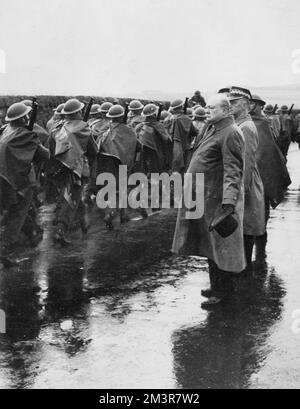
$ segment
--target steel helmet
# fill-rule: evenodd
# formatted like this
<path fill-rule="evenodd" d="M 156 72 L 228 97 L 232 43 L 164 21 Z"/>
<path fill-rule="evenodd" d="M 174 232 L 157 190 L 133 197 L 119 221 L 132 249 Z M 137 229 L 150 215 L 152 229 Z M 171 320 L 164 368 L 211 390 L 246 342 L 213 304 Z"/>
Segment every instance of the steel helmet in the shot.
<path fill-rule="evenodd" d="M 173 101 L 172 102 L 170 108 L 173 109 L 179 108 L 180 107 L 184 105 L 184 103 L 181 99 L 177 99 Z"/>
<path fill-rule="evenodd" d="M 64 103 L 63 103 L 61 104 L 60 104 L 55 108 L 53 110 L 55 114 L 62 114 L 62 111 L 64 107 Z"/>
<path fill-rule="evenodd" d="M 194 111 L 194 116 L 198 118 L 206 118 L 206 112 L 204 108 L 200 107 L 198 108 Z"/>
<path fill-rule="evenodd" d="M 194 113 L 193 109 L 191 108 L 187 108 L 186 113 L 187 116 L 192 117 Z"/>
<path fill-rule="evenodd" d="M 32 102 L 34 101 L 27 99 L 26 100 L 22 100 L 21 103 L 27 106 L 32 107 Z"/>
<path fill-rule="evenodd" d="M 260 104 L 262 106 L 263 106 L 267 103 L 263 100 L 262 99 L 262 98 L 257 95 L 252 95 L 251 102 L 254 102 Z"/>
<path fill-rule="evenodd" d="M 164 120 L 171 115 L 170 114 L 168 111 L 164 110 L 161 112 L 161 120 Z"/>
<path fill-rule="evenodd" d="M 124 116 L 125 112 L 124 108 L 120 105 L 116 104 L 117 105 L 113 105 L 109 110 L 107 116 L 109 118 L 116 118 Z"/>
<path fill-rule="evenodd" d="M 288 112 L 289 110 L 288 106 L 284 105 L 282 107 L 281 105 L 280 111 L 283 112 Z"/>
<path fill-rule="evenodd" d="M 8 108 L 7 113 L 5 119 L 5 121 L 10 122 L 21 118 L 25 116 L 32 110 L 31 106 L 27 106 L 23 103 L 14 103 Z"/>
<path fill-rule="evenodd" d="M 273 105 L 269 104 L 267 104 L 264 109 L 264 112 L 271 114 L 272 114 L 274 109 Z"/>
<path fill-rule="evenodd" d="M 154 104 L 150 103 L 145 106 L 143 110 L 142 115 L 146 117 L 157 115 L 158 111 L 158 107 Z"/>
<path fill-rule="evenodd" d="M 95 115 L 99 113 L 100 111 L 100 104 L 93 104 L 90 111 L 90 115 Z"/>
<path fill-rule="evenodd" d="M 102 103 L 99 110 L 101 111 L 99 112 L 106 113 L 107 113 L 113 105 L 111 102 L 105 102 L 103 103 Z"/>
<path fill-rule="evenodd" d="M 63 109 L 61 113 L 65 115 L 69 115 L 74 114 L 81 111 L 84 107 L 84 104 L 79 101 L 78 99 L 72 98 L 73 99 L 69 99 L 64 105 Z"/>
<path fill-rule="evenodd" d="M 130 102 L 129 106 L 129 110 L 133 111 L 137 110 L 141 110 L 145 107 L 144 106 L 139 100 L 134 100 Z"/>

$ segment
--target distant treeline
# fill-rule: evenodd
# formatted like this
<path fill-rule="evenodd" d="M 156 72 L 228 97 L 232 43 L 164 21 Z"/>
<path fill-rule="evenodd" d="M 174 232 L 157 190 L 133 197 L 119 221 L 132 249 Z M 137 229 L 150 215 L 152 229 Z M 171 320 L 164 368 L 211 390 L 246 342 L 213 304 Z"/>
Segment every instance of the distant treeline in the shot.
<path fill-rule="evenodd" d="M 69 99 L 75 97 L 67 96 L 57 96 L 41 95 L 37 97 L 39 104 L 38 119 L 37 121 L 40 125 L 45 126 L 47 122 L 53 114 L 53 109 L 57 107 L 60 104 L 65 102 Z M 8 107 L 15 102 L 19 102 L 26 99 L 32 99 L 32 96 L 24 95 L 19 95 L 17 96 L 0 96 L 0 111 L 2 111 L 2 115 L 0 112 L 0 120 L 2 119 Z M 100 104 L 106 102 L 118 103 L 124 106 L 135 98 L 124 98 L 102 97 L 93 97 L 96 103 Z M 170 102 L 168 101 L 140 100 L 144 105 L 150 102 L 161 103 L 168 109 Z M 88 96 L 74 96 L 81 101 L 87 103 L 90 97 Z"/>

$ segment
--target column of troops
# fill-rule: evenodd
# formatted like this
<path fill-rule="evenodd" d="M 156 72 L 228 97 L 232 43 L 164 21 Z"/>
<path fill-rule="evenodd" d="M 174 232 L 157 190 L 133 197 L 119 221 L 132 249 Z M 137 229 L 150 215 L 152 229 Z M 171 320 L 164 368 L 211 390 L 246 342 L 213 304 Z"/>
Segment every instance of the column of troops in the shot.
<path fill-rule="evenodd" d="M 223 88 L 206 103 L 198 90 L 190 100 L 176 99 L 167 107 L 153 103 L 144 104 L 134 99 L 125 107 L 117 103 L 85 104 L 74 98 L 67 101 L 56 108 L 45 129 L 36 123 L 37 104 L 36 100 L 26 100 L 13 104 L 8 108 L 5 119 L 6 123 L 0 130 L 0 167 L 1 263 L 7 266 L 15 265 L 13 251 L 20 237 L 26 237 L 32 246 L 37 246 L 43 237 L 43 232 L 37 221 L 41 190 L 47 203 L 55 203 L 53 242 L 61 246 L 70 245 L 69 232 L 77 226 L 86 234 L 88 230 L 85 215 L 88 210 L 95 206 L 95 198 L 100 187 L 96 183 L 97 175 L 107 171 L 118 179 L 119 165 L 127 165 L 128 174 L 133 172 L 154 173 L 204 173 L 204 216 L 197 220 L 188 220 L 185 216 L 186 208 L 179 210 L 173 245 L 173 253 L 199 255 L 208 258 L 211 288 L 202 292 L 208 299 L 205 306 L 215 305 L 236 291 L 238 277 L 252 268 L 252 253 L 255 245 L 257 258 L 264 258 L 267 236 L 266 229 L 271 207 L 276 208 L 283 198 L 290 181 L 286 166 L 286 158 L 291 140 L 300 142 L 299 133 L 300 116 L 284 105 L 278 110 L 246 89 L 239 87 Z M 107 208 L 103 216 L 107 229 L 112 229 L 115 216 L 119 213 L 121 224 L 128 221 L 127 211 Z M 141 215 L 146 218 L 148 214 L 146 209 L 140 209 Z"/>

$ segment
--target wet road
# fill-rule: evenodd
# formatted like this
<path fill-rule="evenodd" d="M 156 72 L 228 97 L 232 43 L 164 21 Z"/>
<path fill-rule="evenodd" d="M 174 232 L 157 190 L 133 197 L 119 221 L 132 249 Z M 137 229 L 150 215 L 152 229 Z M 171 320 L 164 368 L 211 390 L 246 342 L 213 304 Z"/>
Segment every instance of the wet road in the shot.
<path fill-rule="evenodd" d="M 270 222 L 266 265 L 255 269 L 255 278 L 247 281 L 239 299 L 211 312 L 201 310 L 200 290 L 208 286 L 207 267 L 205 261 L 198 258 L 175 258 L 169 254 L 175 219 L 174 211 L 156 214 L 147 221 L 130 222 L 125 230 L 104 234 L 95 223 L 86 241 L 75 235 L 73 245 L 69 250 L 53 249 L 47 231 L 38 250 L 19 254 L 23 259 L 18 268 L 6 270 L 0 268 L 0 307 L 7 314 L 7 333 L 0 335 L 0 387 L 5 388 L 264 388 L 300 388 L 300 273 L 299 245 L 300 231 L 300 150 L 292 144 L 289 155 L 289 167 L 292 183 L 285 200 L 272 214 Z M 46 207 L 41 217 L 49 223 L 52 214 Z"/>

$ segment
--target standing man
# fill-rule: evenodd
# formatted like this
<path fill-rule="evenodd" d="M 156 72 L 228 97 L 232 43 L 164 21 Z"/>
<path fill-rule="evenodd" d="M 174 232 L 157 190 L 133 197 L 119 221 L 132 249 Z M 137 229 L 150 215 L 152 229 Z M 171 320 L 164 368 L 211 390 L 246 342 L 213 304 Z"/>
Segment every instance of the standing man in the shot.
<path fill-rule="evenodd" d="M 267 104 L 265 107 L 263 113 L 264 111 L 265 116 L 268 121 L 274 135 L 275 141 L 279 137 L 280 129 L 280 121 L 278 115 L 277 116 L 274 112 L 274 108 L 271 104 Z"/>
<path fill-rule="evenodd" d="M 206 122 L 206 113 L 205 109 L 200 107 L 201 108 L 197 108 L 194 112 L 194 118 L 193 123 L 194 127 L 198 130 L 198 134 L 202 132 L 205 126 Z"/>
<path fill-rule="evenodd" d="M 79 219 L 83 234 L 87 231 L 84 219 L 84 207 L 81 199 L 83 186 L 82 178 L 90 176 L 84 172 L 88 169 L 88 163 L 93 169 L 93 162 L 96 158 L 97 152 L 97 146 L 91 135 L 91 131 L 87 123 L 83 121 L 82 111 L 85 105 L 76 99 L 71 99 L 66 102 L 62 112 L 65 116 L 65 120 L 63 125 L 59 132 L 55 135 L 55 149 L 54 156 L 60 168 L 58 185 L 59 191 L 59 199 L 56 214 L 56 230 L 54 236 L 54 241 L 64 246 L 70 243 L 65 237 L 75 219 Z"/>
<path fill-rule="evenodd" d="M 251 101 L 251 110 L 250 114 L 258 132 L 258 143 L 256 155 L 256 159 L 260 176 L 264 187 L 265 203 L 265 225 L 267 228 L 267 224 L 270 214 L 270 205 L 274 209 L 279 205 L 283 198 L 285 191 L 291 182 L 287 168 L 285 159 L 276 143 L 268 121 L 265 117 L 262 112 L 263 105 L 259 96 L 254 96 Z M 267 240 L 267 230 L 263 235 L 255 239 L 256 249 L 256 258 L 262 261 L 265 257 L 265 251 Z"/>
<path fill-rule="evenodd" d="M 9 123 L 3 131 L 0 137 L 0 213 L 5 215 L 6 220 L 2 237 L 0 260 L 3 264 L 9 266 L 13 264 L 11 257 L 12 250 L 18 241 L 20 232 L 24 228 L 29 209 L 32 202 L 36 183 L 36 178 L 33 163 L 35 160 L 44 161 L 49 159 L 49 155 L 48 150 L 41 145 L 38 135 L 32 131 L 28 130 L 27 126 L 29 122 L 29 114 L 32 108 L 22 103 L 15 103 L 9 107 L 5 120 Z M 26 233 L 29 238 L 33 240 L 35 232 L 27 229 Z"/>
<path fill-rule="evenodd" d="M 289 109 L 286 105 L 284 105 L 280 108 L 279 113 L 280 129 L 278 139 L 277 137 L 277 142 L 280 149 L 286 159 L 289 147 L 291 141 L 292 126 L 292 122 L 291 118 L 288 113 Z"/>
<path fill-rule="evenodd" d="M 88 121 L 88 125 L 92 128 L 94 122 L 101 118 L 100 105 L 98 104 L 93 104 L 91 108 Z"/>
<path fill-rule="evenodd" d="M 108 117 L 107 119 L 107 114 L 109 110 L 113 105 L 113 104 L 109 102 L 105 102 L 101 104 L 100 108 L 97 109 L 100 113 L 100 115 L 98 119 L 94 121 L 91 127 L 93 137 L 97 144 L 98 146 L 100 142 L 100 141 L 104 134 L 109 128 L 110 121 Z"/>
<path fill-rule="evenodd" d="M 190 155 L 192 147 L 192 143 L 194 139 L 198 133 L 193 125 L 192 121 L 188 116 L 184 114 L 184 102 L 178 98 L 171 103 L 171 110 L 173 115 L 171 125 L 171 131 L 173 146 L 173 157 L 172 170 L 173 172 L 184 173 L 186 170 L 190 159 Z"/>
<path fill-rule="evenodd" d="M 245 157 L 244 180 L 244 192 L 245 196 L 243 229 L 244 231 L 244 243 L 247 266 L 247 270 L 252 271 L 252 255 L 255 238 L 264 235 L 265 231 L 265 214 L 264 193 L 263 184 L 257 167 L 256 156 L 258 144 L 258 134 L 254 123 L 249 113 L 250 109 L 251 94 L 249 90 L 238 87 L 232 87 L 230 91 L 229 96 L 235 121 L 243 133 L 245 141 Z"/>
<path fill-rule="evenodd" d="M 237 286 L 237 279 L 246 266 L 244 253 L 243 236 L 243 222 L 244 204 L 243 177 L 245 146 L 244 137 L 232 118 L 230 103 L 226 95 L 218 94 L 210 99 L 207 107 L 208 113 L 207 120 L 210 125 L 204 136 L 196 146 L 187 172 L 194 176 L 198 173 L 204 174 L 204 213 L 201 218 L 192 220 L 186 219 L 186 209 L 180 209 L 177 221 L 172 251 L 177 254 L 183 254 L 203 256 L 208 258 L 209 268 L 209 275 L 211 288 L 201 293 L 209 299 L 201 306 L 208 307 L 220 303 L 223 298 L 231 297 Z M 238 226 L 235 231 L 228 232 L 229 236 L 225 238 L 215 230 L 210 229 L 216 225 L 219 218 L 228 217 L 234 218 Z"/>
<path fill-rule="evenodd" d="M 206 102 L 204 98 L 199 90 L 196 90 L 194 94 L 190 100 L 190 103 L 193 105 L 201 105 L 199 106 L 204 107 L 206 106 Z"/>

